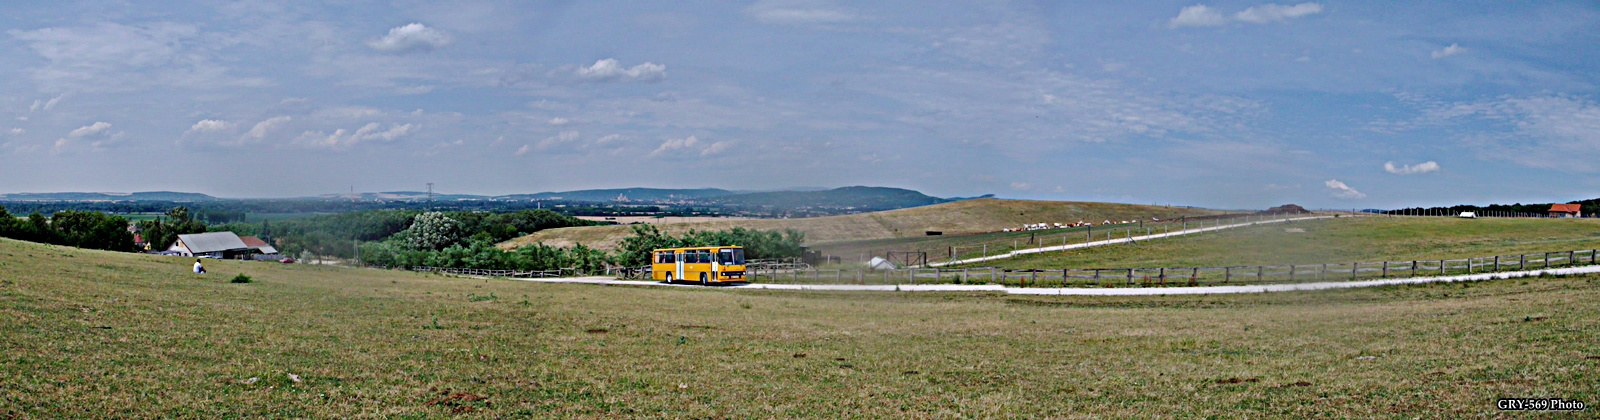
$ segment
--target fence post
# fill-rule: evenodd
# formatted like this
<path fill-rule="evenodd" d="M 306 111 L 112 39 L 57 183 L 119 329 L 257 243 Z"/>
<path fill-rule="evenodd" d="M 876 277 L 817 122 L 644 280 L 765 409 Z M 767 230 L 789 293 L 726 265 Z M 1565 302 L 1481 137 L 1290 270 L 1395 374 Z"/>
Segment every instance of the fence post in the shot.
<path fill-rule="evenodd" d="M 1261 282 L 1263 278 L 1264 272 L 1264 266 L 1258 266 L 1258 270 L 1257 277 L 1258 282 Z"/>
<path fill-rule="evenodd" d="M 1411 277 L 1416 277 L 1417 269 L 1417 261 L 1415 260 L 1414 259 L 1411 265 Z"/>
<path fill-rule="evenodd" d="M 1575 266 L 1575 251 L 1569 251 L 1568 261 L 1569 263 L 1569 267 Z"/>
<path fill-rule="evenodd" d="M 1294 264 L 1290 264 L 1292 265 L 1289 265 L 1289 281 L 1294 283 L 1296 271 L 1295 268 L 1296 268 Z"/>
<path fill-rule="evenodd" d="M 1159 282 L 1163 285 L 1165 284 L 1165 269 L 1166 268 L 1162 267 L 1159 272 L 1158 277 Z"/>
<path fill-rule="evenodd" d="M 1500 268 L 1500 257 L 1497 255 L 1493 257 L 1493 261 L 1494 267 L 1491 271 L 1492 272 L 1497 272 Z"/>
<path fill-rule="evenodd" d="M 1467 271 L 1468 275 L 1473 274 L 1473 262 L 1475 261 L 1475 257 L 1470 257 L 1466 260 L 1467 262 Z"/>
<path fill-rule="evenodd" d="M 1551 253 L 1549 252 L 1545 252 L 1543 256 L 1543 268 L 1549 268 L 1550 264 L 1550 257 Z"/>
<path fill-rule="evenodd" d="M 1128 269 L 1127 270 L 1127 283 L 1130 285 L 1134 284 L 1133 278 L 1134 274 L 1134 269 L 1130 268 Z"/>
<path fill-rule="evenodd" d="M 1525 270 L 1526 260 L 1526 254 L 1520 254 L 1519 257 L 1519 271 L 1523 271 Z"/>
<path fill-rule="evenodd" d="M 1358 273 L 1358 266 L 1359 262 L 1352 262 L 1351 280 L 1353 280 L 1357 279 Z"/>
<path fill-rule="evenodd" d="M 1322 281 L 1326 279 L 1327 265 L 1325 262 L 1323 265 L 1322 263 L 1321 271 L 1319 271 L 1318 280 Z"/>
<path fill-rule="evenodd" d="M 997 268 L 995 267 L 990 267 L 991 274 L 990 278 L 989 276 L 990 281 L 994 281 L 997 273 Z"/>
<path fill-rule="evenodd" d="M 1440 261 L 1440 275 L 1442 276 L 1446 275 L 1446 269 L 1445 264 L 1446 260 L 1442 259 Z"/>
<path fill-rule="evenodd" d="M 1389 262 L 1385 261 L 1384 260 L 1383 265 L 1381 277 L 1385 279 L 1388 275 L 1389 269 Z"/>
<path fill-rule="evenodd" d="M 1068 269 L 1063 268 L 1062 279 L 1062 287 L 1066 287 L 1068 283 L 1069 279 L 1068 278 Z"/>
<path fill-rule="evenodd" d="M 961 277 L 961 282 L 966 285 L 969 281 L 968 277 L 969 275 L 968 268 L 963 268 L 962 270 Z"/>
<path fill-rule="evenodd" d="M 1231 266 L 1227 267 L 1223 267 L 1225 268 L 1225 275 L 1224 282 L 1222 283 L 1227 283 L 1230 281 L 1231 277 Z"/>

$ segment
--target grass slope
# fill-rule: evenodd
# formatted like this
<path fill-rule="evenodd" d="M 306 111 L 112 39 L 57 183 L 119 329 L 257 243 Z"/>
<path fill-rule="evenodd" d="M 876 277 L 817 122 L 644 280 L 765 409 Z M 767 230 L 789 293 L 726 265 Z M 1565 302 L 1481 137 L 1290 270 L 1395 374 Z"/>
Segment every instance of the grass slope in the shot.
<path fill-rule="evenodd" d="M 1307 293 L 1208 297 L 1051 298 L 976 294 L 808 293 L 609 287 L 463 279 L 347 268 L 212 261 L 209 276 L 191 275 L 186 259 L 86 251 L 0 240 L 0 411 L 11 417 L 48 418 L 118 417 L 629 417 L 1313 417 L 1494 417 L 1497 397 L 1562 397 L 1596 404 L 1600 374 L 1600 278 L 1555 278 Z M 255 279 L 249 284 L 226 283 L 240 271 Z"/>
<path fill-rule="evenodd" d="M 1430 260 L 1591 249 L 1600 248 L 1600 219 L 1463 219 L 1443 217 L 1349 217 L 1241 228 L 1146 242 L 1022 256 L 979 264 L 1010 268 L 1206 267 L 1262 265 Z M 1297 228 L 1305 232 L 1288 232 Z"/>
<path fill-rule="evenodd" d="M 691 230 L 721 230 L 737 227 L 767 230 L 795 229 L 806 232 L 808 243 L 896 238 L 923 237 L 926 231 L 941 231 L 949 234 L 996 231 L 1008 227 L 1018 227 L 1025 223 L 1054 222 L 1074 222 L 1080 220 L 1124 219 L 1158 217 L 1165 218 L 1217 214 L 1212 210 L 1111 203 L 976 199 L 920 207 L 849 215 L 796 219 L 746 219 L 658 226 L 665 232 L 676 234 Z M 612 249 L 632 232 L 627 225 L 550 229 L 502 243 L 502 247 L 508 248 L 541 242 L 554 246 L 568 246 L 579 243 L 603 249 Z"/>

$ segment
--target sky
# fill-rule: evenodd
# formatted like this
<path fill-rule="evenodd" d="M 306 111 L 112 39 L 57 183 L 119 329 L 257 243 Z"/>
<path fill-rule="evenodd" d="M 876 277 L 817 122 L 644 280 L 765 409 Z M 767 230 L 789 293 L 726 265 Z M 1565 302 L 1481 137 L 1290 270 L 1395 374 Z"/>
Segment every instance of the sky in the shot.
<path fill-rule="evenodd" d="M 1552 202 L 1600 196 L 1600 2 L 1055 2 L 814 1 L 696 2 L 452 2 L 351 0 L 332 2 L 185 1 L 131 2 L 9 1 L 0 6 L 0 192 L 174 190 L 228 197 L 290 197 L 354 191 L 419 191 L 501 194 L 625 187 L 771 189 L 860 185 L 903 187 L 942 197 L 995 194 L 1001 197 L 1254 208 L 1293 203 L 1315 208 L 1377 208 L 1464 203 Z"/>

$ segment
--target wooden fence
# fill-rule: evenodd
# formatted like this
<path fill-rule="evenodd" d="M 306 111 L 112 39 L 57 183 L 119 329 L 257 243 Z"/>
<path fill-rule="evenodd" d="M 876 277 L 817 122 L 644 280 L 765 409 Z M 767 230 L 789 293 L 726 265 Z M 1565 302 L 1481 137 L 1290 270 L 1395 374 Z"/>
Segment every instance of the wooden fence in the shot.
<path fill-rule="evenodd" d="M 494 277 L 518 277 L 522 278 L 541 277 L 565 277 L 578 274 L 576 270 L 568 268 L 553 270 L 498 270 L 463 268 L 448 268 L 415 266 L 409 267 L 410 271 L 462 275 Z"/>
<path fill-rule="evenodd" d="M 1597 264 L 1597 250 L 1570 251 L 1454 259 L 1315 264 L 1204 267 L 1024 269 L 1015 270 L 986 267 L 953 269 L 935 268 L 918 268 L 883 270 L 748 270 L 747 275 L 751 282 L 764 283 L 842 284 L 995 284 L 1015 286 L 1059 287 L 1068 286 L 1182 286 L 1342 281 L 1384 278 L 1486 273 Z"/>

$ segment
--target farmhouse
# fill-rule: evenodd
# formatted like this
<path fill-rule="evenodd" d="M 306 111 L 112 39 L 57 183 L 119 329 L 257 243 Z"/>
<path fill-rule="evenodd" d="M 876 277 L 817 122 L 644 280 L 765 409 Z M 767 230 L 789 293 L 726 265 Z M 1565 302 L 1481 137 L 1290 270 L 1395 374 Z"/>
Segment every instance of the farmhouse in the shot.
<path fill-rule="evenodd" d="M 231 232 L 208 232 L 210 233 L 189 234 L 179 235 L 177 240 L 166 251 L 189 257 L 200 256 L 228 259 L 250 254 L 256 250 L 242 241 L 237 235 Z"/>
<path fill-rule="evenodd" d="M 1581 217 L 1581 204 L 1552 204 L 1552 205 L 1549 211 L 1549 217 L 1558 218 L 1568 218 Z"/>

